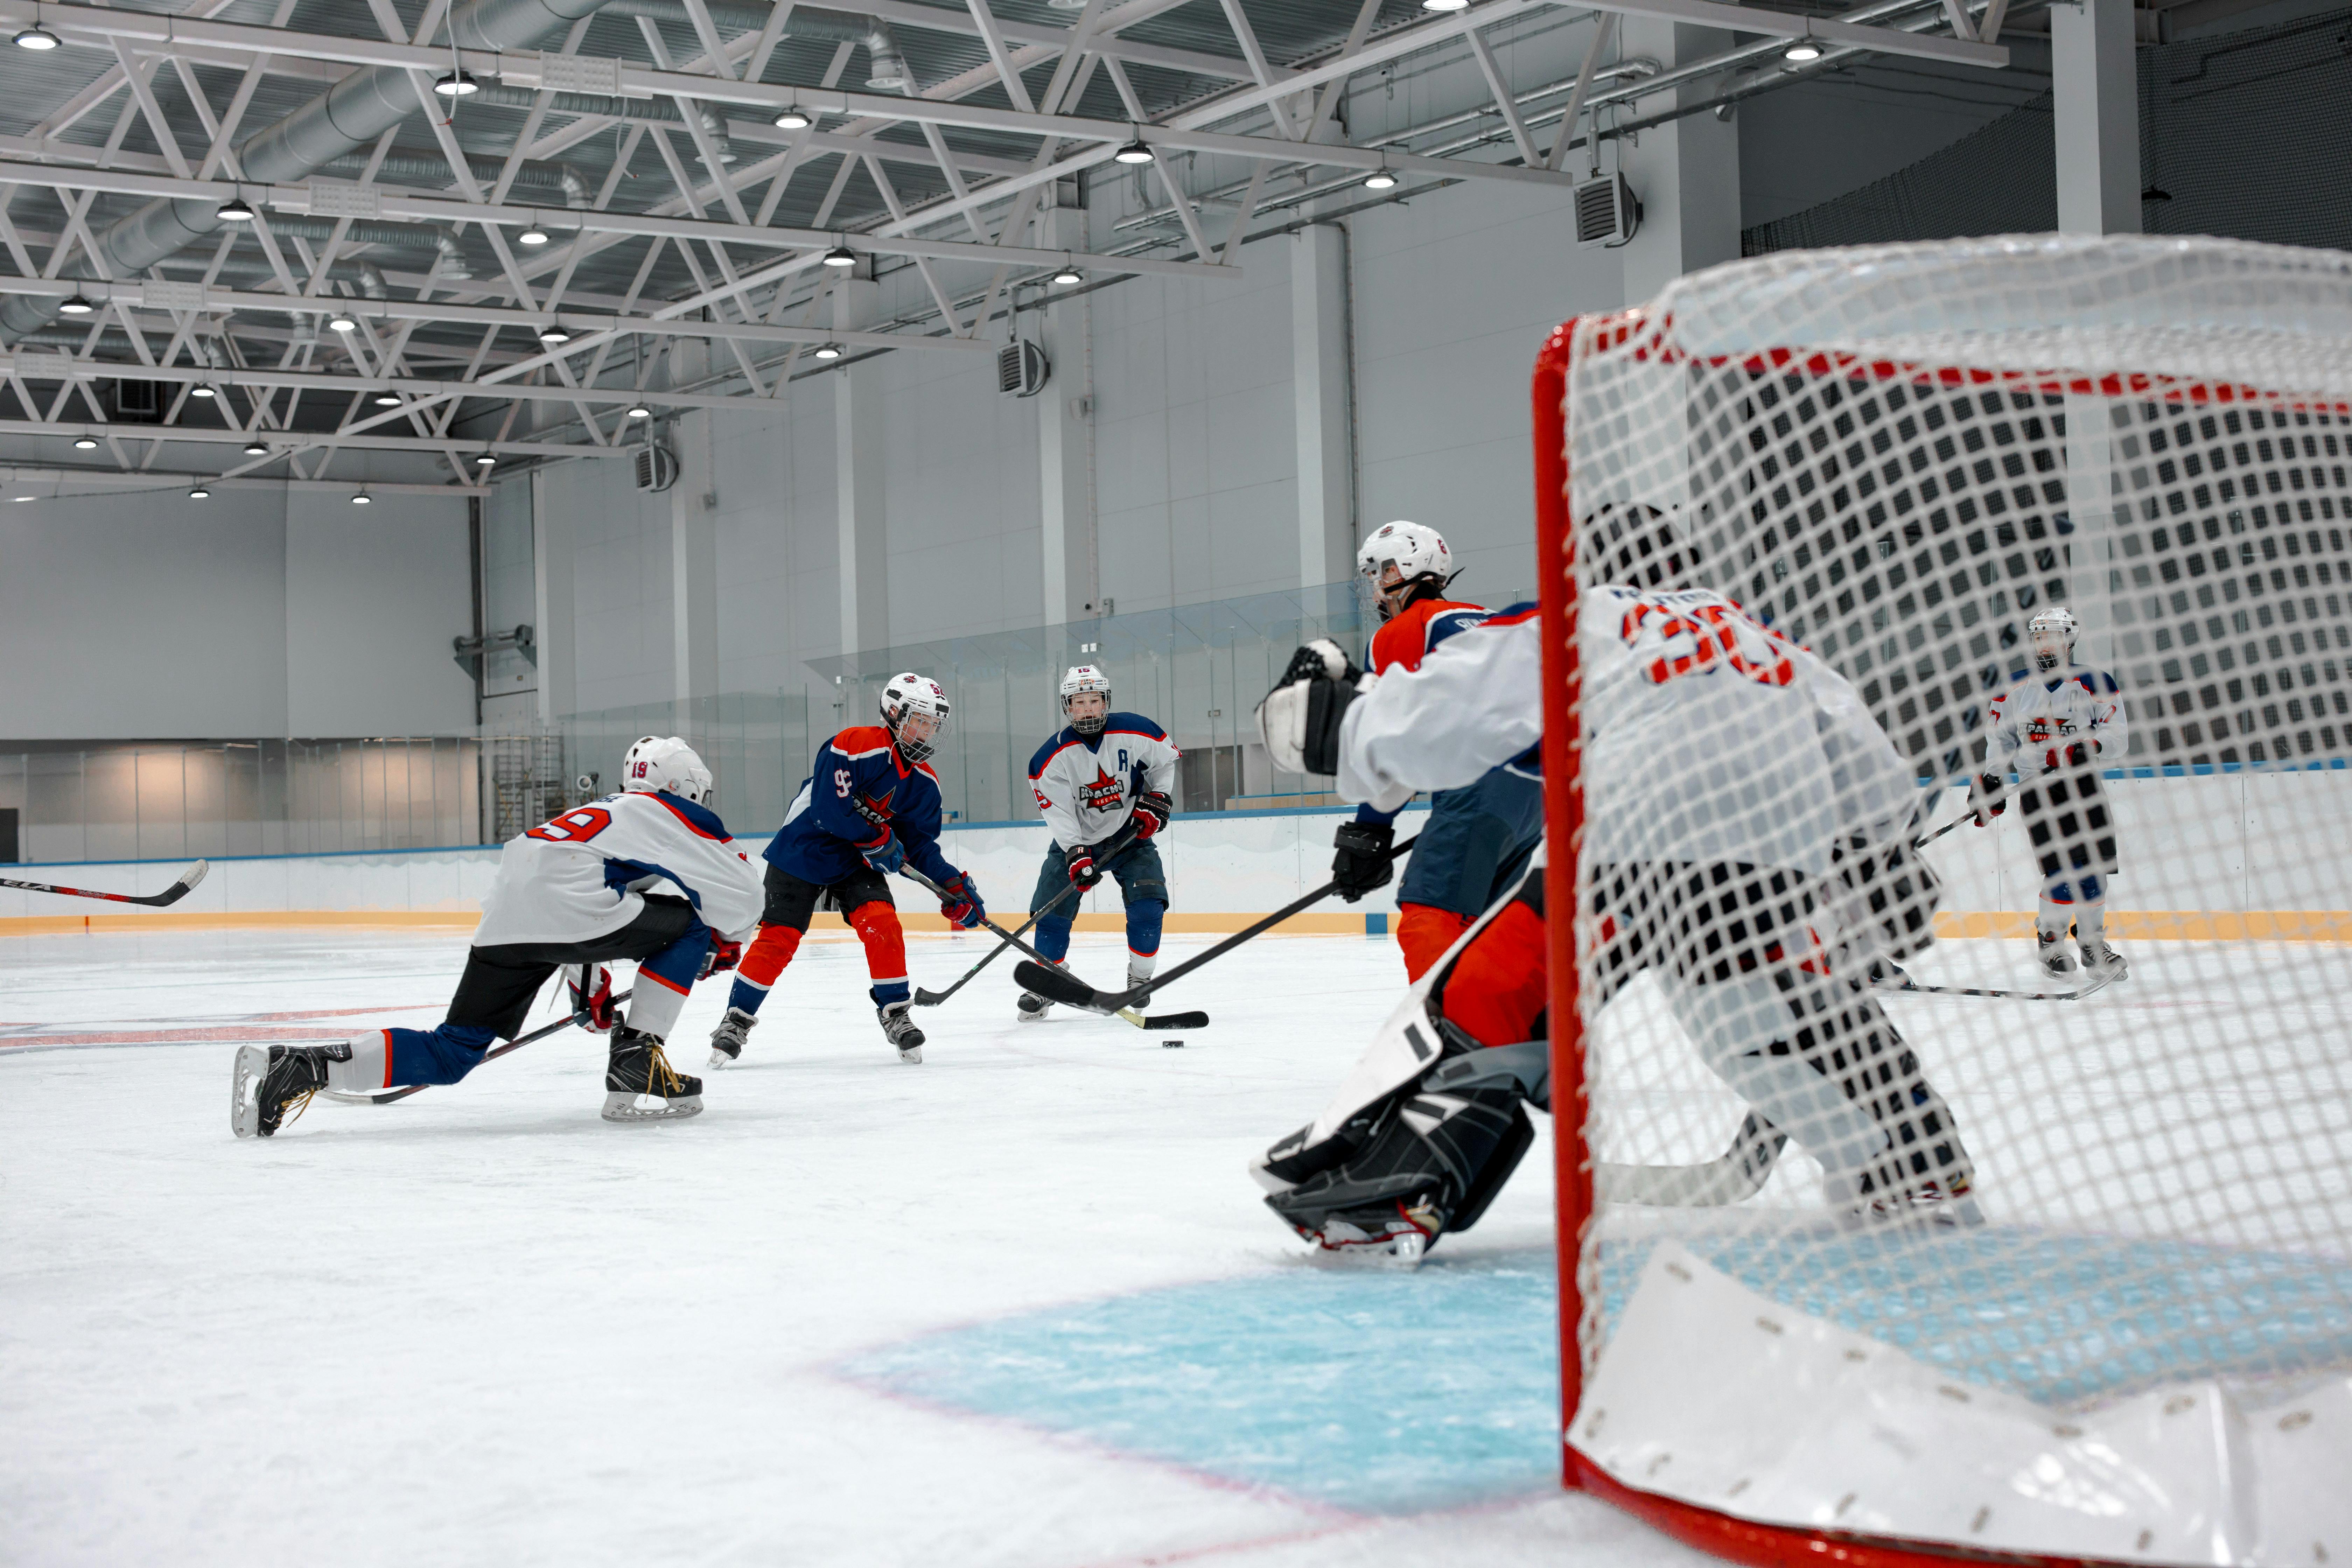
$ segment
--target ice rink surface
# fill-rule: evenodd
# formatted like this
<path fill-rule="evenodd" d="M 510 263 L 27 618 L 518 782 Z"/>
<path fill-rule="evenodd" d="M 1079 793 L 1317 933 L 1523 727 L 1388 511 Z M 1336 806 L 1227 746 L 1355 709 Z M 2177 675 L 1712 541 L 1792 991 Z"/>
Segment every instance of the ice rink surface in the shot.
<path fill-rule="evenodd" d="M 1213 1013 L 1180 1050 L 1119 1022 L 1067 1015 L 1016 1026 L 1010 979 L 992 969 L 923 1022 L 932 1039 L 920 1067 L 901 1066 L 875 1025 L 855 943 L 812 941 L 780 984 L 740 1068 L 707 1076 L 706 1113 L 679 1124 L 616 1128 L 599 1120 L 603 1043 L 566 1032 L 392 1108 L 317 1102 L 273 1142 L 235 1142 L 226 1120 L 233 1041 L 312 1039 L 438 1019 L 464 956 L 462 933 L 231 931 L 9 939 L 0 958 L 0 1557 L 12 1564 L 238 1562 L 904 1564 L 1601 1563 L 1643 1568 L 1696 1560 L 1604 1508 L 1552 1491 L 1549 1146 L 1539 1146 L 1476 1232 L 1449 1240 L 1418 1276 L 1369 1275 L 1308 1264 L 1243 1172 L 1249 1155 L 1313 1115 L 1402 987 L 1395 946 L 1356 938 L 1264 938 L 1205 970 L 1160 1004 Z M 977 938 L 911 942 L 918 982 L 941 986 L 986 950 Z M 690 1001 L 674 1060 L 698 1073 L 725 989 L 706 984 Z M 1108 984 L 1124 961 L 1118 939 L 1080 936 L 1073 963 Z M 1171 940 L 1167 963 L 1214 939 Z"/>

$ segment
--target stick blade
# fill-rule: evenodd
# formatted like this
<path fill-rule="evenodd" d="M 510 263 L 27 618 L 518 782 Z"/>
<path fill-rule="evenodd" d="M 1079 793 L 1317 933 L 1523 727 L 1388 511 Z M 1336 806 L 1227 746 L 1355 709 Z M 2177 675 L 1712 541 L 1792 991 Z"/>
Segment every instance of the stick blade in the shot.
<path fill-rule="evenodd" d="M 1014 978 L 1024 989 L 1053 1001 L 1095 1012 L 1108 1012 L 1097 1003 L 1096 991 L 1082 980 L 1066 970 L 1024 959 L 1015 966 Z"/>
<path fill-rule="evenodd" d="M 1189 1030 L 1207 1027 L 1211 1022 L 1209 1016 L 1203 1010 L 1143 1016 L 1142 1026 L 1147 1030 L 1157 1031 Z"/>
<path fill-rule="evenodd" d="M 209 870 L 209 861 L 200 858 L 183 872 L 176 882 L 153 901 L 159 906 L 176 902 L 205 879 Z"/>

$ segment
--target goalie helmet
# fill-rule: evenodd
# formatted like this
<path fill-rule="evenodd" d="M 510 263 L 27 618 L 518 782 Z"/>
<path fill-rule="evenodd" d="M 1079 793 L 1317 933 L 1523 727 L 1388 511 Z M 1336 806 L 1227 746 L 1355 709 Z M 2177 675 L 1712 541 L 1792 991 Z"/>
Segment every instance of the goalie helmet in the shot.
<path fill-rule="evenodd" d="M 946 727 L 951 706 L 940 683 L 912 671 L 892 676 L 885 685 L 879 704 L 880 715 L 902 757 L 910 764 L 923 762 L 932 755 Z M 927 717 L 931 721 L 919 735 L 909 733 L 911 721 Z"/>
<path fill-rule="evenodd" d="M 2072 663 L 2073 649 L 2080 630 L 2079 622 L 2063 605 L 2053 607 L 2035 616 L 2029 623 L 2029 638 L 2038 668 L 2046 671 Z"/>
<path fill-rule="evenodd" d="M 1062 710 L 1078 733 L 1090 736 L 1101 732 L 1106 726 L 1113 687 L 1107 675 L 1097 667 L 1090 665 L 1071 667 L 1062 679 L 1059 689 Z M 1071 706 L 1074 697 L 1086 692 L 1098 692 L 1104 699 L 1104 712 L 1082 718 L 1071 717 Z"/>
<path fill-rule="evenodd" d="M 1441 594 L 1455 574 L 1447 544 L 1437 530 L 1404 519 L 1384 524 L 1367 538 L 1358 554 L 1358 573 L 1383 622 L 1425 595 Z"/>
<path fill-rule="evenodd" d="M 635 742 L 625 754 L 622 772 L 623 792 L 669 793 L 697 804 L 706 803 L 712 795 L 712 776 L 697 752 L 678 737 L 645 736 Z"/>

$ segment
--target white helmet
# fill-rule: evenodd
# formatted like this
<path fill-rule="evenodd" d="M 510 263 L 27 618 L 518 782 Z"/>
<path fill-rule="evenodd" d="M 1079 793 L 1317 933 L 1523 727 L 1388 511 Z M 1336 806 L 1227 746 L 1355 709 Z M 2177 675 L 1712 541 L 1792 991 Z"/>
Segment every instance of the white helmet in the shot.
<path fill-rule="evenodd" d="M 922 762 L 931 756 L 947 725 L 951 707 L 941 685 L 927 677 L 905 671 L 889 679 L 885 686 L 879 704 L 879 712 L 901 755 L 910 763 Z M 928 715 L 936 721 L 928 737 L 911 738 L 900 734 L 902 725 L 911 715 Z"/>
<path fill-rule="evenodd" d="M 698 753 L 678 737 L 645 736 L 635 742 L 625 753 L 622 773 L 624 792 L 653 793 L 667 792 L 696 804 L 706 803 L 712 794 L 712 777 Z"/>
<path fill-rule="evenodd" d="M 1088 719 L 1072 719 L 1073 727 L 1080 733 L 1089 735 L 1098 733 L 1106 727 L 1112 689 L 1111 682 L 1103 671 L 1092 665 L 1080 665 L 1068 669 L 1061 681 L 1059 689 L 1063 712 L 1068 718 L 1073 697 L 1085 692 L 1099 692 L 1104 699 L 1105 712 Z"/>
<path fill-rule="evenodd" d="M 2079 622 L 2064 606 L 2053 607 L 2032 618 L 2028 626 L 2029 637 L 2038 668 L 2046 671 L 2072 662 L 2072 651 L 2080 631 Z"/>
<path fill-rule="evenodd" d="M 1382 620 L 1387 619 L 1418 596 L 1409 590 L 1424 583 L 1431 593 L 1441 593 L 1454 574 L 1446 542 L 1435 529 L 1401 519 L 1383 525 L 1370 535 L 1358 553 L 1358 571 L 1373 597 Z M 1400 602 L 1390 603 L 1392 594 Z"/>

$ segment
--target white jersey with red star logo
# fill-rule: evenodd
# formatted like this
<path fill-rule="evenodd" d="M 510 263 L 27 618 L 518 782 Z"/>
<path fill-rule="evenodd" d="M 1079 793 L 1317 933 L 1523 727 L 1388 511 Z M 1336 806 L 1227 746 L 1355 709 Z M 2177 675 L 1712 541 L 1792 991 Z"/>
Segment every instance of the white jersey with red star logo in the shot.
<path fill-rule="evenodd" d="M 2027 780 L 2068 764 L 2070 748 L 2082 746 L 2081 763 L 2105 767 L 2119 765 L 2127 745 L 2126 711 L 2116 678 L 2106 670 L 2070 664 L 2052 670 L 2013 671 L 2011 682 L 1993 700 L 1987 714 L 1988 768 L 2000 773 L 2013 768 Z"/>
<path fill-rule="evenodd" d="M 1034 756 L 1029 770 L 1033 794 L 1055 840 L 1065 848 L 1104 842 L 1127 824 L 1136 796 L 1150 790 L 1173 797 L 1179 752 L 1159 724 L 1134 713 L 1112 712 L 1099 734 L 1087 736 L 1067 727 L 1047 741 Z"/>

